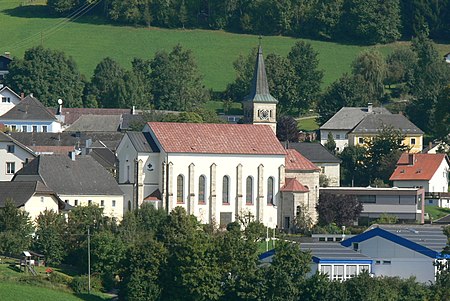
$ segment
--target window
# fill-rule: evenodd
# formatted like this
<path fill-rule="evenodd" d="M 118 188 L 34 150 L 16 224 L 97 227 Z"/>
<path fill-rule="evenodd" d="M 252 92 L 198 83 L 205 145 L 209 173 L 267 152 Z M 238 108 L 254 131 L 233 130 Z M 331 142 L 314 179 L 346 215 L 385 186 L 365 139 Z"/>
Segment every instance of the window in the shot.
<path fill-rule="evenodd" d="M 340 139 L 341 138 L 340 134 L 336 134 L 336 139 Z"/>
<path fill-rule="evenodd" d="M 115 207 L 116 205 L 116 200 L 112 200 L 112 207 Z"/>
<path fill-rule="evenodd" d="M 183 203 L 184 197 L 184 179 L 182 175 L 178 175 L 177 178 L 177 203 Z"/>
<path fill-rule="evenodd" d="M 285 216 L 284 219 L 284 229 L 286 229 L 286 230 L 290 228 L 290 218 L 289 216 Z"/>
<path fill-rule="evenodd" d="M 12 131 L 16 131 L 17 129 L 16 125 L 12 125 L 10 126 Z"/>
<path fill-rule="evenodd" d="M 13 145 L 7 145 L 7 153 L 14 153 L 15 149 L 15 146 Z"/>
<path fill-rule="evenodd" d="M 131 205 L 131 201 L 129 199 L 128 204 L 128 211 L 131 211 L 132 209 Z"/>
<path fill-rule="evenodd" d="M 27 132 L 27 126 L 25 125 L 23 126 L 22 127 L 22 132 Z"/>
<path fill-rule="evenodd" d="M 364 138 L 363 137 L 359 137 L 358 139 L 358 143 L 361 144 L 365 143 L 364 142 Z"/>
<path fill-rule="evenodd" d="M 104 207 L 104 200 L 101 200 L 100 205 L 102 207 Z"/>
<path fill-rule="evenodd" d="M 2 97 L 2 103 L 10 103 L 11 101 L 10 102 L 10 97 Z"/>
<path fill-rule="evenodd" d="M 332 266 L 330 265 L 321 265 L 320 270 L 321 273 L 328 276 L 329 277 L 331 277 L 332 273 Z"/>
<path fill-rule="evenodd" d="M 384 262 L 383 260 L 383 265 L 390 265 L 391 263 L 391 261 L 389 260 L 385 260 Z"/>
<path fill-rule="evenodd" d="M 42 127 L 42 132 L 47 132 L 47 126 L 45 125 L 43 126 Z"/>
<path fill-rule="evenodd" d="M 92 205 L 92 200 L 88 200 L 88 204 L 89 206 Z"/>
<path fill-rule="evenodd" d="M 360 265 L 359 268 L 359 273 L 362 273 L 363 271 L 367 271 L 368 273 L 369 269 L 369 265 Z"/>
<path fill-rule="evenodd" d="M 35 125 L 33 125 L 32 128 L 32 132 L 37 132 L 38 131 L 38 127 Z"/>
<path fill-rule="evenodd" d="M 333 280 L 341 280 L 341 282 L 344 278 L 344 266 L 342 265 L 335 265 L 334 267 L 334 271 Z"/>
<path fill-rule="evenodd" d="M 65 203 L 69 203 L 69 199 L 68 201 L 66 198 Z"/>
<path fill-rule="evenodd" d="M 410 140 L 410 144 L 413 145 L 417 144 L 416 143 L 416 138 L 411 138 Z"/>
<path fill-rule="evenodd" d="M 44 203 L 44 197 L 42 195 L 40 198 L 41 203 Z"/>
<path fill-rule="evenodd" d="M 6 174 L 14 174 L 15 172 L 15 163 L 13 162 L 7 162 L 6 165 Z"/>
<path fill-rule="evenodd" d="M 246 180 L 246 204 L 250 205 L 253 204 L 253 178 L 250 176 L 248 176 Z"/>
<path fill-rule="evenodd" d="M 319 168 L 321 169 L 321 173 L 324 174 L 325 172 L 325 168 L 326 167 L 322 166 Z"/>
<path fill-rule="evenodd" d="M 353 249 L 354 251 L 358 251 L 359 249 L 359 243 L 353 242 Z"/>
<path fill-rule="evenodd" d="M 222 193 L 222 203 L 225 204 L 229 204 L 229 180 L 228 176 L 224 176 L 223 178 Z"/>
<path fill-rule="evenodd" d="M 356 276 L 357 274 L 357 266 L 355 265 L 349 265 L 347 266 L 346 267 L 346 274 L 347 278 L 352 278 Z"/>
<path fill-rule="evenodd" d="M 74 206 L 77 206 L 78 204 L 78 200 L 74 200 Z"/>
<path fill-rule="evenodd" d="M 267 181 L 267 204 L 274 204 L 273 196 L 274 192 L 274 179 L 273 177 L 269 177 Z"/>
<path fill-rule="evenodd" d="M 376 260 L 375 264 L 377 265 L 381 264 L 381 261 L 380 260 Z"/>
<path fill-rule="evenodd" d="M 206 177 L 202 175 L 202 176 L 199 177 L 199 183 L 198 202 L 204 204 L 206 201 L 205 195 L 206 193 Z"/>

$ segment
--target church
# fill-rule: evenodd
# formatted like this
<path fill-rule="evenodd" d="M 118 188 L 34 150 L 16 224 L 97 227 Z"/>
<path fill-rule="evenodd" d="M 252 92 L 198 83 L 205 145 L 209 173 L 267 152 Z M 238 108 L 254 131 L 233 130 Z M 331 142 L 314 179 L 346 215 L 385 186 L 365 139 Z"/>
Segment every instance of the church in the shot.
<path fill-rule="evenodd" d="M 318 198 L 318 187 L 319 169 L 304 157 L 294 150 L 286 151 L 276 136 L 276 108 L 278 101 L 270 94 L 261 46 L 259 46 L 257 54 L 253 79 L 250 94 L 243 100 L 244 114 L 244 124 L 205 124 L 148 122 L 141 132 L 127 132 L 117 148 L 118 168 L 118 182 L 125 195 L 125 205 L 129 211 L 137 208 L 144 203 L 150 203 L 169 212 L 179 205 L 189 213 L 196 216 L 201 223 L 210 223 L 223 227 L 243 216 L 251 216 L 270 228 L 289 229 L 294 228 L 296 216 L 300 214 L 299 210 L 308 210 L 313 222 L 316 220 L 315 204 Z"/>

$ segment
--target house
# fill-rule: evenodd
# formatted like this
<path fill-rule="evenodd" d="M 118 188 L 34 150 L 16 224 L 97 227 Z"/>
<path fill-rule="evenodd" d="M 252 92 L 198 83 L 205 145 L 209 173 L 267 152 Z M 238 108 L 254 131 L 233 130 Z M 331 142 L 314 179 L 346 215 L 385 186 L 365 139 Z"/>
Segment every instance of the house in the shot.
<path fill-rule="evenodd" d="M 0 106 L 0 116 L 4 114 L 11 109 L 20 102 L 21 98 L 20 96 L 7 86 L 4 86 L 0 84 L 0 101 L 1 99 Z"/>
<path fill-rule="evenodd" d="M 303 251 L 308 252 L 312 255 L 312 261 L 310 265 L 310 271 L 307 276 L 313 276 L 317 271 L 328 276 L 329 280 L 344 281 L 354 277 L 365 271 L 371 274 L 372 270 L 373 260 L 365 255 L 340 245 L 339 243 L 319 243 L 301 243 L 299 248 Z M 270 264 L 273 258 L 276 254 L 275 250 L 271 250 L 260 255 L 259 259 L 262 264 Z"/>
<path fill-rule="evenodd" d="M 224 226 L 235 220 L 236 215 L 250 214 L 269 227 L 277 227 L 277 204 L 279 200 L 279 188 L 284 185 L 284 169 L 286 152 L 277 139 L 271 127 L 251 124 L 201 124 L 148 122 L 141 133 L 127 132 L 116 150 L 119 164 L 118 181 L 126 196 L 126 201 L 132 203 L 132 209 L 147 201 L 169 211 L 178 206 L 185 208 L 187 212 L 198 217 L 202 223 L 215 223 Z"/>
<path fill-rule="evenodd" d="M 121 115 L 82 115 L 72 124 L 65 129 L 66 132 L 115 132 L 119 131 L 121 122 Z"/>
<path fill-rule="evenodd" d="M 367 139 L 371 139 L 379 134 L 379 131 L 385 127 L 388 127 L 399 131 L 404 136 L 403 143 L 408 149 L 408 152 L 413 153 L 421 152 L 423 148 L 423 136 L 424 132 L 417 127 L 402 114 L 371 114 L 373 115 L 368 115 L 360 122 L 356 126 L 348 135 L 349 145 L 351 146 L 358 145 L 362 146 L 366 144 Z"/>
<path fill-rule="evenodd" d="M 434 154 L 438 153 L 442 153 L 447 152 L 450 150 L 450 146 L 446 143 L 443 141 L 435 141 L 431 142 L 431 140 L 426 148 L 425 146 L 424 149 L 423 148 L 422 153 Z"/>
<path fill-rule="evenodd" d="M 23 165 L 35 158 L 35 154 L 32 150 L 16 140 L 7 134 L 0 132 L 0 165 L 3 170 L 0 171 L 0 181 L 10 181 L 13 177 L 15 173 L 23 167 Z"/>
<path fill-rule="evenodd" d="M 288 145 L 288 149 L 294 149 L 296 150 L 310 161 L 320 168 L 320 174 L 325 176 L 328 180 L 328 186 L 340 186 L 340 166 L 341 160 L 334 155 L 320 143 L 310 143 L 306 142 L 294 143 L 290 142 Z"/>
<path fill-rule="evenodd" d="M 448 187 L 450 167 L 450 162 L 448 157 L 444 154 L 403 154 L 397 162 L 397 166 L 390 178 L 390 181 L 393 181 L 393 185 L 397 187 L 423 187 L 426 193 L 444 192 L 448 192 Z"/>
<path fill-rule="evenodd" d="M 372 267 L 372 273 L 376 276 L 384 276 L 406 278 L 414 276 L 417 281 L 427 283 L 434 282 L 437 270 L 435 265 L 436 261 L 444 259 L 450 259 L 450 255 L 441 253 L 447 242 L 447 237 L 444 235 L 442 226 L 428 225 L 414 225 L 374 225 L 361 234 L 352 237 L 341 242 L 342 246 L 349 248 L 372 259 L 374 263 Z"/>
<path fill-rule="evenodd" d="M 320 194 L 347 195 L 355 196 L 363 204 L 363 209 L 359 217 L 359 225 L 367 225 L 372 221 L 378 219 L 381 215 L 386 214 L 396 216 L 399 221 L 424 223 L 424 205 L 425 191 L 421 188 L 400 188 L 396 187 L 390 188 L 376 188 L 370 187 L 332 187 L 320 188 Z"/>
<path fill-rule="evenodd" d="M 12 180 L 18 182 L 39 181 L 43 183 L 57 194 L 60 199 L 72 206 L 95 204 L 104 209 L 104 215 L 118 219 L 121 219 L 125 211 L 129 209 L 124 206 L 124 196 L 113 176 L 101 165 L 90 156 L 76 156 L 71 152 L 70 157 L 66 155 L 40 155 L 21 169 Z"/>
<path fill-rule="evenodd" d="M 301 154 L 294 149 L 286 149 L 287 154 L 285 160 L 285 183 L 281 188 L 281 201 L 278 206 L 279 216 L 278 216 L 280 223 L 282 220 L 282 228 L 286 230 L 295 228 L 295 222 L 302 212 L 300 211 L 305 209 L 314 224 L 317 220 L 316 204 L 319 196 L 319 175 L 320 169 Z"/>
<path fill-rule="evenodd" d="M 4 54 L 0 55 L 0 82 L 3 82 L 5 75 L 9 73 L 9 64 L 11 63 L 12 59 L 9 52 L 5 52 Z"/>
<path fill-rule="evenodd" d="M 66 127 L 70 126 L 76 122 L 80 117 L 88 115 L 93 115 L 97 116 L 106 115 L 113 116 L 111 115 L 117 116 L 121 116 L 124 114 L 128 114 L 130 113 L 135 114 L 134 110 L 127 109 L 107 108 L 65 108 L 61 103 L 57 109 L 49 109 L 64 125 Z"/>
<path fill-rule="evenodd" d="M 348 135 L 367 115 L 391 114 L 388 110 L 382 107 L 374 107 L 369 103 L 367 107 L 343 107 L 332 117 L 320 127 L 320 139 L 322 145 L 326 144 L 328 137 L 328 133 L 331 133 L 336 144 L 336 151 L 341 152 L 349 143 Z"/>
<path fill-rule="evenodd" d="M 16 207 L 28 212 L 30 218 L 33 222 L 40 214 L 46 210 L 57 212 L 65 208 L 64 202 L 50 189 L 41 182 L 40 181 L 16 182 L 0 181 L 0 208 L 4 207 L 7 200 L 12 201 Z"/>
<path fill-rule="evenodd" d="M 30 94 L 7 112 L 0 117 L 0 122 L 9 127 L 12 131 L 29 132 L 50 132 L 57 133 L 62 131 L 61 123 L 57 119 L 42 103 L 31 94 Z"/>

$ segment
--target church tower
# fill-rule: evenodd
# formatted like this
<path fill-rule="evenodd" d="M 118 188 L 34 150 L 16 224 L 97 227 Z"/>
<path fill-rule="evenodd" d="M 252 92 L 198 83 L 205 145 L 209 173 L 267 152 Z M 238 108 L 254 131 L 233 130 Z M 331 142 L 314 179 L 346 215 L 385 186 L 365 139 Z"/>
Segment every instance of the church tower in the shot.
<path fill-rule="evenodd" d="M 250 93 L 245 97 L 243 102 L 244 114 L 244 122 L 247 123 L 267 125 L 270 125 L 276 134 L 276 106 L 278 102 L 270 93 L 267 78 L 261 45 L 259 45 Z"/>

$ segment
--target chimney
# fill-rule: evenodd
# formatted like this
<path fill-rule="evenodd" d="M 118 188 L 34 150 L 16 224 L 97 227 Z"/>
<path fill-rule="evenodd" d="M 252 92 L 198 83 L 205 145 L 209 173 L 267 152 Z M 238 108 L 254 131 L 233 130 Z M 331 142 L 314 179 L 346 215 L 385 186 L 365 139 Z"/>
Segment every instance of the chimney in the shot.
<path fill-rule="evenodd" d="M 25 96 L 24 93 L 25 92 L 21 92 L 20 96 L 20 100 L 23 100 Z"/>
<path fill-rule="evenodd" d="M 373 104 L 372 103 L 368 103 L 367 110 L 368 113 L 373 113 Z"/>
<path fill-rule="evenodd" d="M 76 155 L 75 151 L 70 151 L 69 154 L 70 159 L 73 161 L 75 161 L 75 157 Z"/>
<path fill-rule="evenodd" d="M 4 55 L 5 57 L 10 58 L 10 52 L 5 52 Z"/>
<path fill-rule="evenodd" d="M 408 154 L 408 165 L 414 165 L 415 159 L 415 154 Z"/>

